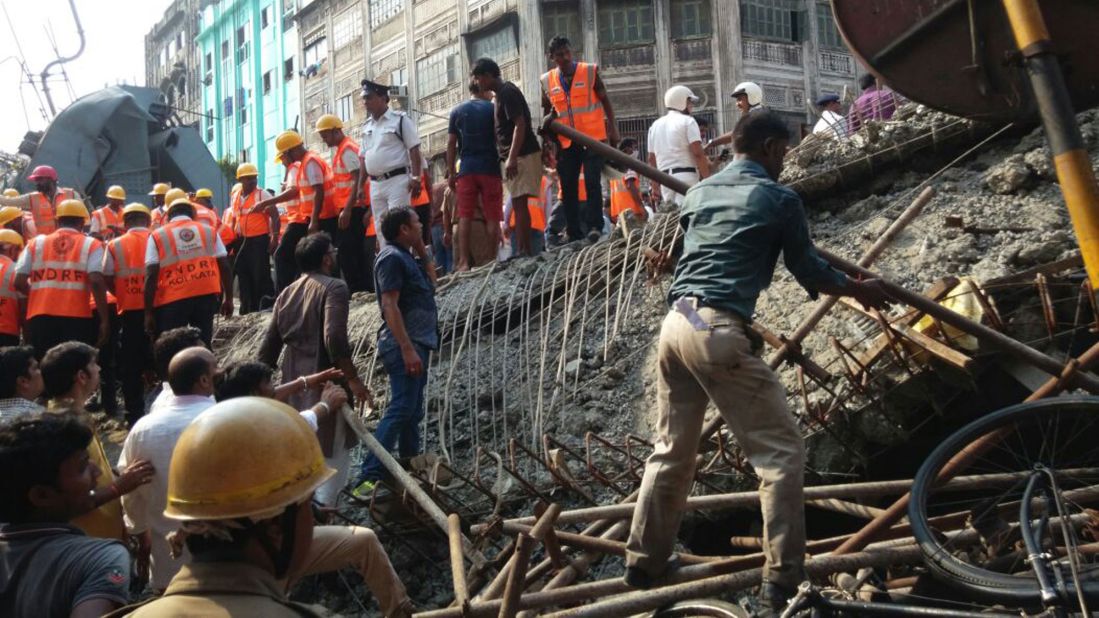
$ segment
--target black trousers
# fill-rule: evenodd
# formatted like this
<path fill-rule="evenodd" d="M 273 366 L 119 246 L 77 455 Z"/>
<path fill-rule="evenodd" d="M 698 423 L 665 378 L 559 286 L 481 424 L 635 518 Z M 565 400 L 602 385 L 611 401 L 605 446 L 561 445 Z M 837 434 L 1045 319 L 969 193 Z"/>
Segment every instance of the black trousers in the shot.
<path fill-rule="evenodd" d="M 144 310 L 133 310 L 123 312 L 119 320 L 121 324 L 120 343 L 119 371 L 127 423 L 131 427 L 145 414 L 144 387 L 143 373 L 154 368 L 154 364 L 151 346 L 144 328 Z"/>
<path fill-rule="evenodd" d="M 50 348 L 67 341 L 79 341 L 92 345 L 96 343 L 98 323 L 98 318 L 79 318 L 43 315 L 38 315 L 28 320 L 28 328 L 30 336 L 30 343 L 35 351 L 35 356 L 39 361 Z"/>
<path fill-rule="evenodd" d="M 290 223 L 286 227 L 275 253 L 275 279 L 276 295 L 291 284 L 300 274 L 294 255 L 297 243 L 308 234 L 308 223 Z"/>
<path fill-rule="evenodd" d="M 269 235 L 264 234 L 241 239 L 237 246 L 233 270 L 238 282 L 240 295 L 239 304 L 239 313 L 243 315 L 259 310 L 263 296 L 273 296 L 273 288 L 269 250 Z"/>
<path fill-rule="evenodd" d="M 8 347 L 19 346 L 21 342 L 19 335 L 0 334 L 0 347 Z"/>
<path fill-rule="evenodd" d="M 431 203 L 413 207 L 421 223 L 422 229 L 422 239 L 426 247 L 431 247 Z M 376 223 L 376 229 L 379 234 L 381 230 Z"/>
<path fill-rule="evenodd" d="M 601 183 L 603 160 L 601 156 L 583 147 L 576 143 L 572 143 L 569 148 L 559 151 L 557 168 L 561 189 L 561 206 L 564 210 L 567 232 L 570 240 L 578 240 L 591 230 L 603 231 L 603 201 Z M 578 198 L 580 169 L 583 169 L 587 198 L 585 204 L 580 204 Z"/>
<path fill-rule="evenodd" d="M 372 293 L 375 293 L 375 284 L 374 267 L 378 244 L 376 236 L 364 237 L 365 269 L 366 273 L 366 290 Z"/>
<path fill-rule="evenodd" d="M 118 381 L 118 368 L 119 332 L 120 324 L 116 305 L 111 304 L 109 308 L 110 320 L 108 342 L 99 350 L 98 361 L 100 368 L 100 390 L 102 410 L 110 416 L 116 416 L 118 409 L 117 399 Z"/>
<path fill-rule="evenodd" d="M 218 294 L 209 294 L 184 299 L 163 305 L 155 309 L 156 321 L 156 331 L 158 335 L 172 329 L 185 326 L 194 326 L 202 332 L 201 336 L 207 347 L 211 346 L 214 317 L 217 313 L 219 308 Z"/>
<path fill-rule="evenodd" d="M 349 226 L 343 230 L 338 230 L 336 238 L 338 243 L 338 256 L 339 267 L 343 277 L 352 293 L 368 290 L 368 281 L 372 278 L 365 251 L 365 229 L 363 225 L 363 219 L 367 212 L 367 207 L 354 207 L 351 213 Z"/>

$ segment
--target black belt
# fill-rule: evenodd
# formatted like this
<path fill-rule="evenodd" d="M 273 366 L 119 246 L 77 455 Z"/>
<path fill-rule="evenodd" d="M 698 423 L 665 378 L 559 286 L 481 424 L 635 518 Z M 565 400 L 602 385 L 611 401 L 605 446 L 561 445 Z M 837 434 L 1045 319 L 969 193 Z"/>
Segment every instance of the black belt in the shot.
<path fill-rule="evenodd" d="M 403 174 L 407 174 L 409 168 L 405 167 L 394 169 L 377 176 L 373 175 L 369 176 L 371 181 L 380 181 L 388 179 Z"/>
<path fill-rule="evenodd" d="M 684 173 L 697 173 L 697 169 L 693 167 L 679 167 L 675 168 L 671 168 L 663 171 L 663 173 L 671 175 L 671 174 Z"/>

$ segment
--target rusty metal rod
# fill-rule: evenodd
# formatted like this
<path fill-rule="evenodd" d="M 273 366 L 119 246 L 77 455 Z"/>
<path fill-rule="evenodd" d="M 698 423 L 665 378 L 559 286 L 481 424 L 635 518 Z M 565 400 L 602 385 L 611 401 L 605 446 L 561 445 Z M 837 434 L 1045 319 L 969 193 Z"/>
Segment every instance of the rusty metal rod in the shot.
<path fill-rule="evenodd" d="M 822 509 L 866 519 L 872 519 L 885 511 L 879 508 L 864 505 L 834 498 L 829 499 L 815 500 L 807 500 L 805 504 Z"/>
<path fill-rule="evenodd" d="M 834 551 L 838 554 L 856 552 L 877 538 L 883 532 L 905 516 L 911 495 L 907 492 L 892 504 L 879 516 L 872 520 L 848 540 Z M 1072 378 L 1089 369 L 1099 360 L 1099 343 L 1096 343 L 1077 359 L 1071 361 L 1027 398 L 1027 402 L 1036 401 L 1059 393 Z M 981 437 L 961 451 L 945 464 L 938 477 L 938 483 L 946 483 L 967 467 L 970 463 L 997 443 L 1004 434 L 1003 428 Z"/>
<path fill-rule="evenodd" d="M 531 538 L 537 541 L 542 541 L 546 535 L 547 532 L 552 530 L 557 518 L 561 511 L 561 506 L 557 503 L 551 503 L 544 512 L 533 527 L 525 531 Z"/>
<path fill-rule="evenodd" d="M 502 604 L 499 613 L 500 618 L 514 618 L 519 608 L 519 601 L 524 589 L 530 558 L 535 542 L 530 536 L 522 533 L 518 535 L 514 561 L 509 575 Z"/>
<path fill-rule="evenodd" d="M 448 535 L 453 586 L 456 605 L 463 606 L 469 602 L 469 592 L 466 580 L 462 547 L 461 519 L 457 513 L 451 513 L 448 517 Z"/>
<path fill-rule="evenodd" d="M 552 530 L 562 544 L 609 555 L 624 556 L 626 552 L 626 543 L 603 538 L 565 532 L 558 530 Z M 505 534 L 526 534 L 534 538 L 532 526 L 504 522 L 502 529 Z M 700 556 L 692 554 L 678 554 L 681 562 L 685 564 L 697 564 L 714 562 L 720 559 L 719 557 Z"/>

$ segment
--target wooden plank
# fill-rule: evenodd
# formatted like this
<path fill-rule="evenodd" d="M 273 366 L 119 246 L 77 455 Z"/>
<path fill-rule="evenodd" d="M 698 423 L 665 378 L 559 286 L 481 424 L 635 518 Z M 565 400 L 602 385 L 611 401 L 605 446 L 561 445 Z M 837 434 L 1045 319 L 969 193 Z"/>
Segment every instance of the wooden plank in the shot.
<path fill-rule="evenodd" d="M 889 339 L 884 334 L 880 334 L 876 340 L 871 344 L 868 350 L 859 356 L 859 362 L 862 366 L 869 367 L 890 349 Z M 956 277 L 946 277 L 935 282 L 924 292 L 925 296 L 937 301 L 943 300 L 960 282 Z M 899 317 L 891 319 L 889 323 L 910 326 L 918 322 L 924 314 L 914 309 L 910 309 Z M 861 313 L 866 313 L 858 302 L 844 296 L 841 300 L 846 305 L 855 309 Z"/>

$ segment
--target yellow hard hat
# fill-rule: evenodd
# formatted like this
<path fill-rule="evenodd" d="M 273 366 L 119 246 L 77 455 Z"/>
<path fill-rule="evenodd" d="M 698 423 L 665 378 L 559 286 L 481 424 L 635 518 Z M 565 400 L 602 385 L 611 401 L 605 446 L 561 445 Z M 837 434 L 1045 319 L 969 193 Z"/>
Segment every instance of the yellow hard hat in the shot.
<path fill-rule="evenodd" d="M 59 218 L 62 217 L 81 217 L 86 220 L 89 218 L 88 209 L 82 201 L 74 199 L 63 200 L 57 207 L 55 215 Z"/>
<path fill-rule="evenodd" d="M 280 155 L 293 148 L 302 145 L 303 143 L 302 137 L 296 131 L 288 130 L 278 135 L 275 142 L 276 149 Z"/>
<path fill-rule="evenodd" d="M 281 402 L 259 397 L 239 397 L 218 403 L 197 416 L 184 430 L 174 448 L 168 473 L 167 506 L 163 515 L 176 520 L 221 520 L 248 517 L 258 521 L 276 516 L 288 506 L 308 499 L 314 491 L 337 472 L 326 465 L 317 439 L 313 431 L 296 410 Z"/>
<path fill-rule="evenodd" d="M 335 129 L 343 129 L 343 124 L 340 118 L 332 114 L 323 114 L 317 121 L 315 125 L 316 132 Z"/>
<path fill-rule="evenodd" d="M 195 193 L 194 197 L 197 199 L 200 198 L 212 198 L 213 194 L 211 190 L 207 188 L 199 188 Z"/>
<path fill-rule="evenodd" d="M 20 195 L 17 189 L 12 188 L 8 188 L 3 191 L 3 197 L 17 197 Z"/>
<path fill-rule="evenodd" d="M 123 217 L 132 213 L 141 213 L 151 217 L 151 212 L 149 208 L 143 204 L 139 203 L 131 203 L 123 208 Z"/>
<path fill-rule="evenodd" d="M 156 183 L 151 190 L 148 195 L 165 195 L 169 191 L 170 187 L 168 183 Z"/>
<path fill-rule="evenodd" d="M 21 234 L 9 229 L 2 229 L 0 232 L 0 244 L 8 244 L 15 245 L 19 247 L 24 247 L 24 240 Z"/>
<path fill-rule="evenodd" d="M 23 212 L 19 207 L 11 206 L 0 208 L 0 226 L 5 225 L 21 217 Z"/>
<path fill-rule="evenodd" d="M 125 200 L 126 198 L 126 193 L 122 186 L 114 185 L 109 187 L 106 193 L 107 197 L 112 199 Z"/>
<path fill-rule="evenodd" d="M 181 189 L 177 188 L 171 188 L 164 196 L 164 203 L 168 205 L 172 204 L 177 200 L 182 198 L 186 199 L 187 196 L 185 191 Z"/>
<path fill-rule="evenodd" d="M 174 199 L 168 205 L 169 211 L 173 206 L 184 204 L 189 205 L 193 207 L 193 203 L 185 196 Z"/>
<path fill-rule="evenodd" d="M 254 176 L 258 176 L 258 168 L 254 163 L 246 162 L 239 165 L 236 172 L 236 178 L 239 179 L 243 177 Z"/>

